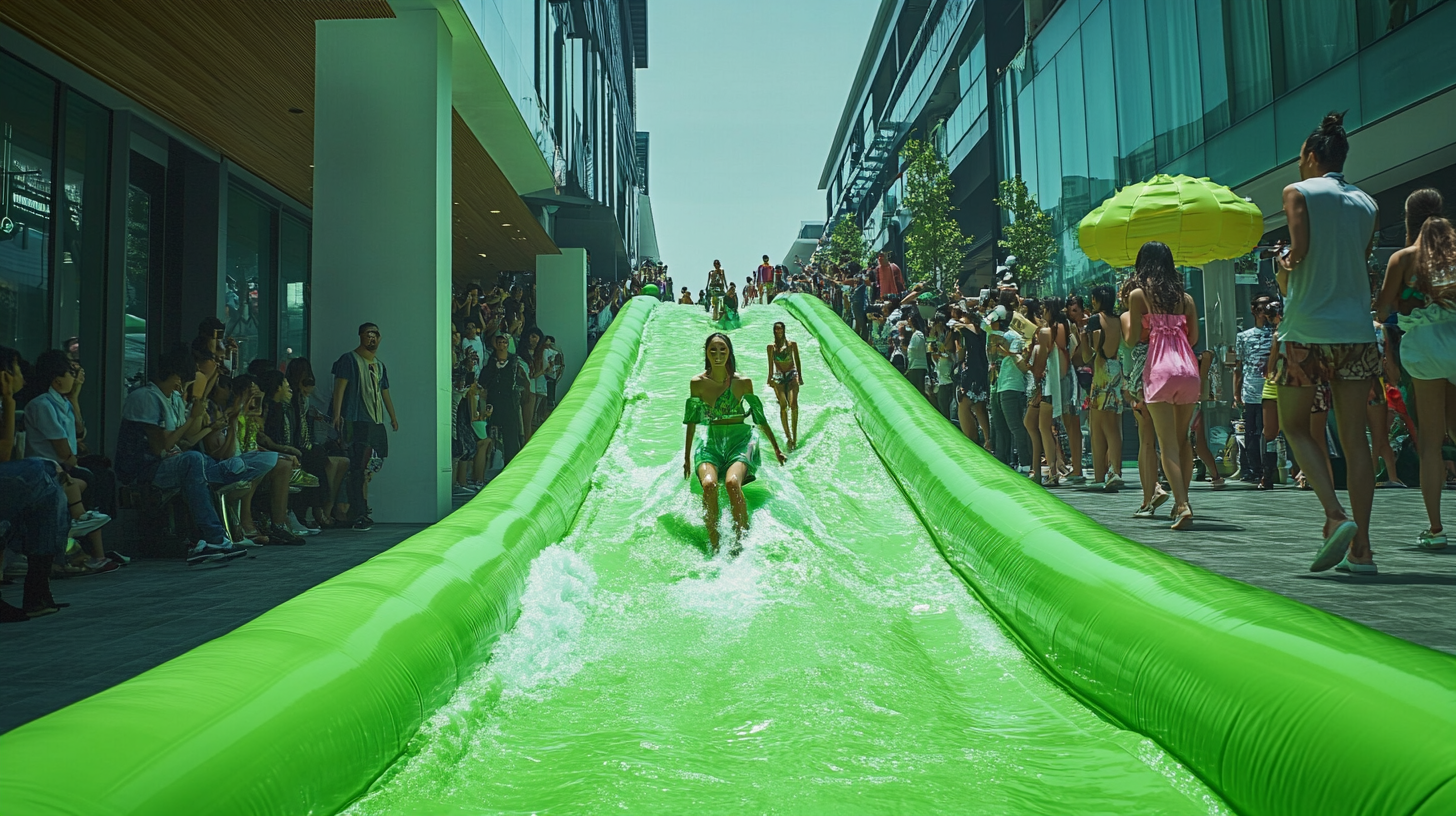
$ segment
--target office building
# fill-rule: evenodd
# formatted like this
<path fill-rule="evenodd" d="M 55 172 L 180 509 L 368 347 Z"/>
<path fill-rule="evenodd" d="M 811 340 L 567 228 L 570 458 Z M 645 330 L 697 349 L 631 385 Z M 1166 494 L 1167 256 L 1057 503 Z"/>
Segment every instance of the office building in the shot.
<path fill-rule="evenodd" d="M 1060 253 L 1043 288 L 1062 293 L 1111 276 L 1111 270 L 1086 258 L 1075 240 L 1078 221 L 1120 187 L 1162 173 L 1208 176 L 1256 202 L 1263 212 L 1269 242 L 1282 235 L 1281 188 L 1298 177 L 1295 165 L 1301 144 L 1328 110 L 1345 110 L 1352 148 L 1345 176 L 1374 195 L 1382 208 L 1381 257 L 1404 243 L 1400 215 L 1404 195 L 1422 185 L 1456 191 L 1456 68 L 1445 56 L 1450 33 L 1456 30 L 1456 3 L 1439 0 L 1037 0 L 934 0 L 928 3 L 884 0 L 877 18 L 821 180 L 830 220 L 853 214 L 876 245 L 895 249 L 910 219 L 903 209 L 898 150 L 909 133 L 931 134 L 950 165 L 961 224 L 977 237 L 966 272 L 984 276 L 1001 255 L 991 243 L 1005 216 L 990 205 L 999 180 L 1020 174 L 1052 218 Z M 1254 272 L 1236 275 L 1230 263 L 1213 282 L 1192 281 L 1201 299 L 1211 285 L 1243 304 Z M 1229 331 L 1238 317 L 1230 312 L 1219 319 Z"/>
<path fill-rule="evenodd" d="M 146 381 L 149 360 L 163 345 L 190 340 L 201 318 L 217 315 L 240 342 L 242 361 L 309 356 L 325 387 L 332 362 L 355 345 L 358 323 L 379 322 L 401 425 L 372 501 L 379 520 L 433 522 L 449 508 L 448 321 L 451 284 L 535 273 L 540 295 L 539 322 L 557 336 L 574 368 L 585 358 L 585 292 L 588 258 L 594 275 L 623 275 L 636 258 L 642 196 L 637 158 L 634 73 L 647 59 L 646 0 L 323 0 L 319 2 L 199 3 L 165 0 L 83 3 L 73 0 L 34 0 L 0 5 L 0 112 L 4 192 L 0 215 L 0 340 L 26 356 L 71 342 L 88 374 L 83 403 L 94 452 L 112 450 L 126 393 Z"/>

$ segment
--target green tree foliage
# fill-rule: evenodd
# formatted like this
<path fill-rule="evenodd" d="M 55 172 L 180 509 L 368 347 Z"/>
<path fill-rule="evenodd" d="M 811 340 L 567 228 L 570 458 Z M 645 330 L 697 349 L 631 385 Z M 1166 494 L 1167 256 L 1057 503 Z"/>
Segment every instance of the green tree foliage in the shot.
<path fill-rule="evenodd" d="M 1036 284 L 1042 281 L 1052 266 L 1056 252 L 1056 245 L 1051 233 L 1051 217 L 1041 209 L 1034 194 L 1029 192 L 1023 180 L 1018 176 L 1000 182 L 1000 194 L 994 203 L 1011 214 L 1013 223 L 1003 228 L 999 245 L 1017 258 L 1015 270 L 1018 278 L 1024 284 Z"/>
<path fill-rule="evenodd" d="M 831 263 L 838 264 L 856 261 L 863 265 L 868 263 L 869 248 L 862 231 L 852 214 L 848 214 L 837 221 L 830 236 L 829 256 L 826 260 Z"/>
<path fill-rule="evenodd" d="M 957 278 L 961 273 L 972 237 L 963 234 L 959 225 L 952 215 L 956 208 L 950 204 L 951 182 L 948 168 L 929 141 L 909 139 L 900 153 L 907 166 L 905 204 L 912 216 L 912 224 L 905 237 L 906 273 L 910 281 L 923 282 L 933 279 L 939 286 L 948 278 Z"/>

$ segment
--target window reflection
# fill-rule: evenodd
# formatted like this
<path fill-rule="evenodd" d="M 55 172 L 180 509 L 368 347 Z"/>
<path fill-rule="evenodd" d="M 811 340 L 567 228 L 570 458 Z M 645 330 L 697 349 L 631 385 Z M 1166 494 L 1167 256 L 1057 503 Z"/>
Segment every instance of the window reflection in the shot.
<path fill-rule="evenodd" d="M 1284 58 L 1287 87 L 1292 88 L 1316 76 L 1356 50 L 1357 42 L 1355 21 L 1356 9 L 1354 3 L 1323 0 L 1282 0 L 1281 9 L 1284 37 Z"/>
<path fill-rule="evenodd" d="M 234 184 L 229 189 L 227 221 L 227 260 L 225 278 L 223 321 L 225 325 L 225 335 L 237 341 L 239 366 L 245 367 L 253 359 L 270 359 L 270 312 L 265 307 L 271 293 L 267 290 L 273 276 L 274 251 L 273 247 L 275 210 Z"/>
<path fill-rule="evenodd" d="M 49 347 L 49 239 L 52 229 L 52 160 L 56 83 L 0 53 L 0 149 L 0 191 L 4 191 L 0 209 L 0 343 L 17 349 L 29 358 Z"/>
<path fill-rule="evenodd" d="M 308 356 L 308 311 L 310 276 L 310 233 L 307 225 L 290 216 L 283 216 L 279 223 L 279 256 L 278 313 L 279 317 L 278 356 L 280 363 L 293 358 Z"/>

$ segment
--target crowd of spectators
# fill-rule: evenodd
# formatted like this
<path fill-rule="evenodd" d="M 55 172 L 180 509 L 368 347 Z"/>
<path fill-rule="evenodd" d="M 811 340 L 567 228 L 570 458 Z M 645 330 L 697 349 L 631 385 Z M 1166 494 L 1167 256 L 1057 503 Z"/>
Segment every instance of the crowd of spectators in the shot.
<path fill-rule="evenodd" d="M 116 447 L 111 458 L 91 445 L 80 397 L 87 378 L 73 348 L 44 351 L 30 364 L 13 349 L 0 347 L 0 538 L 6 544 L 6 574 L 25 574 L 22 607 L 0 606 L 6 621 L 20 621 L 51 614 L 66 606 L 51 595 L 50 579 L 109 574 L 122 569 L 132 559 L 106 543 L 121 509 L 137 510 L 141 537 L 169 535 L 182 541 L 181 554 L 191 565 L 232 560 L 262 545 L 298 545 L 330 528 L 371 529 L 367 486 L 389 452 L 386 424 L 398 431 L 386 367 L 377 355 L 382 333 L 374 323 L 360 325 L 358 345 L 333 363 L 333 389 L 319 390 L 308 358 L 238 360 L 238 345 L 218 318 L 206 318 L 191 342 L 166 345 L 151 363 L 147 382 L 133 387 L 123 401 Z"/>
<path fill-rule="evenodd" d="M 1405 207 L 1406 247 L 1392 257 L 1382 279 L 1369 267 L 1376 222 L 1374 202 L 1340 175 L 1348 148 L 1338 118 L 1332 115 L 1308 141 L 1301 159 L 1302 181 L 1285 191 L 1292 240 L 1262 250 L 1277 274 L 1250 299 L 1252 325 L 1244 326 L 1230 348 L 1201 342 L 1199 312 L 1168 247 L 1149 241 L 1126 276 L 1064 297 L 1023 295 L 1009 266 L 998 269 L 996 285 L 972 294 L 905 285 L 899 268 L 881 253 L 869 270 L 853 262 L 806 265 L 785 287 L 817 295 L 888 359 L 939 412 L 999 460 L 1048 488 L 1069 484 L 1121 490 L 1125 426 L 1134 434 L 1141 502 L 1135 516 L 1151 519 L 1170 498 L 1173 529 L 1192 529 L 1188 483 L 1200 480 L 1219 490 L 1235 479 L 1266 491 L 1286 482 L 1317 493 L 1325 512 L 1324 545 L 1311 568 L 1374 574 L 1369 544 L 1370 491 L 1420 482 L 1430 522 L 1415 544 L 1433 550 L 1446 545 L 1440 512 L 1440 491 L 1456 486 L 1456 452 L 1447 441 L 1456 416 L 1456 233 L 1442 215 L 1441 193 L 1430 189 L 1413 192 Z M 1337 476 L 1350 489 L 1351 518 L 1334 492 Z"/>

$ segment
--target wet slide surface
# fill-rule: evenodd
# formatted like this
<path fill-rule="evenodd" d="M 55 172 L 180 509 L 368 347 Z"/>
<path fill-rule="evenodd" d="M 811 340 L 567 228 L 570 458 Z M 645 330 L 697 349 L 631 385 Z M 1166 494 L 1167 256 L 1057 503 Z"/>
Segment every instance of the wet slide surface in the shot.
<path fill-rule="evenodd" d="M 856 423 L 850 394 L 833 379 L 813 339 L 780 307 L 749 306 L 732 336 L 740 370 L 752 377 L 778 433 L 777 403 L 764 381 L 773 321 L 784 320 L 805 364 L 799 448 L 780 469 L 765 442 L 761 477 L 748 489 L 752 523 L 742 556 L 707 558 L 700 503 L 682 478 L 683 408 L 690 377 L 702 370 L 702 343 L 712 326 L 699 308 L 663 304 L 647 325 L 622 420 L 568 538 L 544 550 L 531 566 L 520 618 L 487 662 L 423 728 L 408 750 L 346 814 L 657 813 L 936 813 L 1219 814 L 1230 810 L 1195 776 L 1148 739 L 1107 723 L 1068 695 L 1023 655 L 949 568 Z"/>

